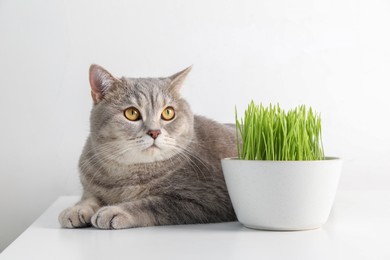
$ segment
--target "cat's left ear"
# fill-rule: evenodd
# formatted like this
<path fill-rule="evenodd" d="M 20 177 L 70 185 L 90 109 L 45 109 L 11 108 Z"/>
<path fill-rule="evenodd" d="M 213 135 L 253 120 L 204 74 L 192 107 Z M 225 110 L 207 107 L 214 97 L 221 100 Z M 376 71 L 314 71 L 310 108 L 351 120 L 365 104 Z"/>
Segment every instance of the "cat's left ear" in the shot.
<path fill-rule="evenodd" d="M 191 66 L 169 77 L 170 80 L 171 78 L 171 82 L 169 87 L 170 91 L 178 94 L 179 93 L 185 79 L 191 70 L 192 68 L 192 64 Z"/>

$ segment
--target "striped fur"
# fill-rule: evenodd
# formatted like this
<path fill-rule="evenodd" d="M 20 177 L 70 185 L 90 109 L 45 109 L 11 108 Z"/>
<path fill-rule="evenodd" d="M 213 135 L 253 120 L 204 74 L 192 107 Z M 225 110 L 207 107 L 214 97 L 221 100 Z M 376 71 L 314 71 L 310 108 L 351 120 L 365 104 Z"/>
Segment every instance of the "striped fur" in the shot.
<path fill-rule="evenodd" d="M 62 227 L 70 228 L 92 226 L 104 229 L 116 229 L 147 226 L 232 221 L 236 219 L 227 191 L 221 168 L 220 158 L 236 156 L 235 135 L 233 127 L 220 124 L 201 116 L 194 116 L 188 104 L 180 95 L 180 88 L 190 68 L 166 78 L 124 78 L 118 79 L 102 68 L 92 64 L 90 71 L 91 88 L 94 105 L 91 112 L 90 125 L 91 131 L 81 156 L 79 164 L 80 178 L 84 191 L 81 201 L 74 206 L 63 211 L 58 218 Z M 141 113 L 142 119 L 138 121 L 129 121 L 123 116 L 123 111 L 130 106 L 136 107 Z M 176 113 L 173 120 L 167 122 L 161 118 L 161 112 L 168 106 L 174 107 Z M 146 133 L 150 130 L 160 130 L 161 134 L 155 140 Z"/>

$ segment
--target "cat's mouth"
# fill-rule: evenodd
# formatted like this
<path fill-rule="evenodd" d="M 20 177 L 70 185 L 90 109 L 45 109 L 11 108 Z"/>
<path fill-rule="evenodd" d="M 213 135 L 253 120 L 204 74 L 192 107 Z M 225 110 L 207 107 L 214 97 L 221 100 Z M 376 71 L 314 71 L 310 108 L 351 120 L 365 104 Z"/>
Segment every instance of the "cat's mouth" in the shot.
<path fill-rule="evenodd" d="M 159 151 L 160 149 L 160 147 L 159 147 L 154 143 L 152 144 L 148 147 L 145 149 L 143 150 L 146 151 Z"/>
<path fill-rule="evenodd" d="M 146 140 L 143 147 L 142 151 L 145 155 L 154 157 L 163 155 L 163 153 L 164 147 L 160 142 L 160 141 L 155 139 L 151 140 L 151 138 L 147 140 Z"/>

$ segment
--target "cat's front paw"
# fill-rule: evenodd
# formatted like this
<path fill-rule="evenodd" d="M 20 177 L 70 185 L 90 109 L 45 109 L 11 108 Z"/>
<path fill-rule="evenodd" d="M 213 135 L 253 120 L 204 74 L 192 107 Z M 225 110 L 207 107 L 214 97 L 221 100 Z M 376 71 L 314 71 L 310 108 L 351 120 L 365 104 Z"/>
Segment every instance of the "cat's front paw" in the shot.
<path fill-rule="evenodd" d="M 95 212 L 92 207 L 88 206 L 85 206 L 77 205 L 66 209 L 60 213 L 59 218 L 60 225 L 65 228 L 75 228 L 86 227 L 91 226 L 91 218 Z"/>
<path fill-rule="evenodd" d="M 133 217 L 127 212 L 118 206 L 108 206 L 102 208 L 92 217 L 91 222 L 94 227 L 102 229 L 121 229 L 128 228 L 136 226 Z"/>

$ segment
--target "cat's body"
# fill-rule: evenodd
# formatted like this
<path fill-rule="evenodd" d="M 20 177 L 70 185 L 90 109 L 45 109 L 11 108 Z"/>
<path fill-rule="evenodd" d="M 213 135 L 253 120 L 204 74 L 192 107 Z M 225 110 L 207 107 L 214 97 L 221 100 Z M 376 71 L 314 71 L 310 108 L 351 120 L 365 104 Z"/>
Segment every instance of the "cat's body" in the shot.
<path fill-rule="evenodd" d="M 82 227 L 91 225 L 105 229 L 115 229 L 144 226 L 232 221 L 236 219 L 226 188 L 220 162 L 220 158 L 236 156 L 235 132 L 233 127 L 220 124 L 206 118 L 193 115 L 186 101 L 180 97 L 179 90 L 189 69 L 166 78 L 131 79 L 127 78 L 117 79 L 100 67 L 93 65 L 90 70 L 90 79 L 93 99 L 95 103 L 91 113 L 91 132 L 80 159 L 80 178 L 84 188 L 84 193 L 80 202 L 73 207 L 65 210 L 58 216 L 62 227 Z"/>

